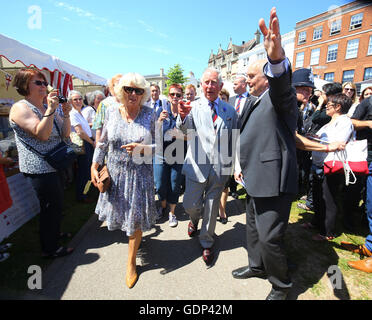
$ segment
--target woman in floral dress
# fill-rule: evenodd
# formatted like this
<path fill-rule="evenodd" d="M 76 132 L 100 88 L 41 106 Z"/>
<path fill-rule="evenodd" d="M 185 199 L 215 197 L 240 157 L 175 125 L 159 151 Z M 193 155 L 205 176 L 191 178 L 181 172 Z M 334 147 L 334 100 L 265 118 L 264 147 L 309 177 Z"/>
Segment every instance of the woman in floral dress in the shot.
<path fill-rule="evenodd" d="M 138 277 L 136 270 L 136 254 L 142 238 L 142 232 L 150 230 L 155 223 L 156 219 L 152 158 L 155 138 L 155 115 L 152 109 L 143 105 L 145 101 L 149 98 L 150 92 L 149 86 L 144 77 L 136 73 L 128 73 L 121 78 L 115 89 L 116 96 L 120 102 L 120 106 L 110 106 L 106 111 L 105 120 L 100 141 L 97 141 L 97 145 L 94 153 L 91 171 L 93 180 L 97 181 L 99 166 L 103 164 L 107 155 L 107 166 L 111 180 L 111 185 L 105 193 L 101 193 L 95 210 L 101 221 L 106 221 L 109 230 L 124 230 L 129 238 L 128 249 L 128 260 L 126 278 L 126 283 L 129 288 L 133 287 Z"/>

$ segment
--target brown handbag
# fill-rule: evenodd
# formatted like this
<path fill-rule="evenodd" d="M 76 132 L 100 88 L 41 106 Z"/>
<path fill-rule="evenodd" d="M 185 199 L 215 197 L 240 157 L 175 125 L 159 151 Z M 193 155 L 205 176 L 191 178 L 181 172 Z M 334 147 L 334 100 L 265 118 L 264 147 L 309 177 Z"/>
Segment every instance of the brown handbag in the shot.
<path fill-rule="evenodd" d="M 107 165 L 104 165 L 98 173 L 99 177 L 99 181 L 95 185 L 99 190 L 102 193 L 106 192 L 109 187 L 111 182 L 109 174 L 107 167 Z"/>

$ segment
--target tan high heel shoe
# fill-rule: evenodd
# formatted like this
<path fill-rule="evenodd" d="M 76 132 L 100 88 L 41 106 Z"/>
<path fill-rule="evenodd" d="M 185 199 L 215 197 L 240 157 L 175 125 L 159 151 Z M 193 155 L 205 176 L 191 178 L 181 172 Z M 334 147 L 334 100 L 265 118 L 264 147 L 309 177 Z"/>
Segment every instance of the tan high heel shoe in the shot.
<path fill-rule="evenodd" d="M 136 283 L 138 279 L 138 276 L 137 271 L 133 276 L 129 277 L 131 276 L 126 275 L 126 285 L 127 285 L 129 289 L 133 288 Z"/>

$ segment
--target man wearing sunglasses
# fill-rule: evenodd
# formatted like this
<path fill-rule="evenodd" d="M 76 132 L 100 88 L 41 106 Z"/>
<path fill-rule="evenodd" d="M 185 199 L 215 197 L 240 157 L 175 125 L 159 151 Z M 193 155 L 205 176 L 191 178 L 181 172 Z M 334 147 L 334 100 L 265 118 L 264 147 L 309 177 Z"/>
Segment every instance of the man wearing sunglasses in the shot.
<path fill-rule="evenodd" d="M 186 187 L 183 201 L 183 205 L 190 218 L 188 226 L 188 234 L 191 238 L 196 234 L 199 220 L 202 219 L 202 223 L 199 236 L 199 241 L 202 248 L 202 257 L 207 266 L 212 265 L 214 258 L 212 247 L 215 241 L 214 232 L 219 209 L 219 203 L 223 189 L 232 172 L 232 164 L 234 164 L 236 140 L 239 134 L 238 125 L 238 115 L 233 107 L 219 98 L 219 93 L 223 86 L 222 78 L 218 70 L 210 68 L 203 73 L 202 80 L 202 85 L 204 96 L 197 100 L 191 102 L 191 108 L 186 105 L 179 107 L 179 114 L 176 126 L 182 130 L 189 138 L 187 151 L 182 172 L 186 178 Z"/>

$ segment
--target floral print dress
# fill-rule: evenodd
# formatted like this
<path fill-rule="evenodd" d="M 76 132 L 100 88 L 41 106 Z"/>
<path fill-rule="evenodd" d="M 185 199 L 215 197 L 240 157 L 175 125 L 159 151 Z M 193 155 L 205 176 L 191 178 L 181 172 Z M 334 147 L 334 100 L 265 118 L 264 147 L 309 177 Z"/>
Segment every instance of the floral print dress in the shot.
<path fill-rule="evenodd" d="M 156 219 L 156 214 L 152 158 L 152 154 L 142 157 L 134 154 L 130 156 L 126 150 L 119 148 L 123 145 L 134 142 L 141 142 L 152 146 L 154 151 L 155 131 L 155 115 L 152 109 L 146 106 L 142 106 L 135 120 L 130 123 L 123 119 L 117 105 L 107 108 L 105 118 L 101 139 L 97 143 L 93 158 L 93 162 L 103 164 L 107 158 L 107 165 L 111 180 L 111 184 L 109 188 L 105 193 L 101 193 L 95 211 L 98 215 L 100 221 L 106 221 L 109 230 L 115 230 L 119 229 L 126 232 L 127 236 L 133 235 L 136 230 L 149 231 L 155 223 Z"/>

